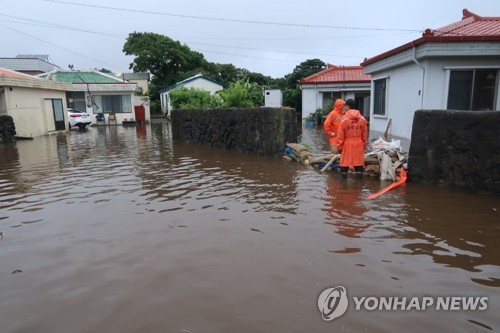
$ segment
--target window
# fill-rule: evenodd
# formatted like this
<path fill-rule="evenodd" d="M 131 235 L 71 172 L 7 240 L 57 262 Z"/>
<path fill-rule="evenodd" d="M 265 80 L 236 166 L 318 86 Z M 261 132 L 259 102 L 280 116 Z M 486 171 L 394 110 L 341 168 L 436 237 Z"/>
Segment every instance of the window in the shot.
<path fill-rule="evenodd" d="M 92 95 L 93 103 L 93 107 L 94 113 L 132 113 L 131 100 L 130 95 Z"/>
<path fill-rule="evenodd" d="M 374 80 L 374 109 L 373 111 L 374 115 L 385 116 L 386 114 L 386 98 L 387 84 L 387 80 L 385 77 L 384 79 Z"/>
<path fill-rule="evenodd" d="M 497 78 L 497 70 L 493 69 L 485 69 L 483 70 L 455 70 L 450 72 L 450 76 L 448 96 L 448 102 L 447 109 L 456 110 L 470 110 L 474 111 L 483 110 L 493 110 L 495 101 L 495 90 Z"/>
<path fill-rule="evenodd" d="M 67 106 L 68 108 L 75 109 L 81 111 L 86 111 L 85 93 L 83 92 L 66 92 Z"/>

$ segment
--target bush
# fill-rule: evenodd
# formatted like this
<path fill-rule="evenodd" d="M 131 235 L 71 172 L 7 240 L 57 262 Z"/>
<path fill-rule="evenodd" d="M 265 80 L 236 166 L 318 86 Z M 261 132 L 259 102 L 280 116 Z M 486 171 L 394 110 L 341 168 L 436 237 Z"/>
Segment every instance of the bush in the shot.
<path fill-rule="evenodd" d="M 245 83 L 241 81 L 236 81 L 233 85 L 226 89 L 225 89 L 219 93 L 223 99 L 222 106 L 227 108 L 229 107 L 246 108 L 250 108 L 254 106 L 254 102 L 252 98 L 252 95 L 249 90 Z"/>
<path fill-rule="evenodd" d="M 218 107 L 221 105 L 220 98 L 216 95 L 212 95 L 208 92 L 200 89 L 182 87 L 178 87 L 170 91 L 169 95 L 171 103 L 172 109 L 202 109 Z"/>

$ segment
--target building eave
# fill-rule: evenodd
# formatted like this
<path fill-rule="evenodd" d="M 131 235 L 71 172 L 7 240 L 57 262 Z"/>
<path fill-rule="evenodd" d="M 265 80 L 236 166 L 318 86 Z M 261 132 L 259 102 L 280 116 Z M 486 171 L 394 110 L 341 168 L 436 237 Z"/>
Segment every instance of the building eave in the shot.
<path fill-rule="evenodd" d="M 72 90 L 72 85 L 67 83 L 56 82 L 47 80 L 24 78 L 12 77 L 0 76 L 0 86 L 8 86 L 28 88 L 41 89 L 51 90 L 70 91 Z"/>
<path fill-rule="evenodd" d="M 389 56 L 383 57 L 376 61 L 362 63 L 365 65 L 364 69 L 367 74 L 372 74 L 379 71 L 404 65 L 413 62 L 416 58 L 418 61 L 427 59 L 436 58 L 465 57 L 494 57 L 500 55 L 500 42 L 471 41 L 461 43 L 451 42 L 441 42 L 423 43 L 394 53 Z"/>

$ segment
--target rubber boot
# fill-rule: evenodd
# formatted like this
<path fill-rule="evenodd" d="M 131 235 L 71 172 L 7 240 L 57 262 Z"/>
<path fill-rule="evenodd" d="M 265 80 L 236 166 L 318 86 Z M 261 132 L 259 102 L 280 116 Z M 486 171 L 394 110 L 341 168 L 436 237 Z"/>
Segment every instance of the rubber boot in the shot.
<path fill-rule="evenodd" d="M 356 178 L 359 179 L 363 179 L 363 172 L 356 172 Z"/>
<path fill-rule="evenodd" d="M 340 174 L 342 179 L 345 180 L 347 180 L 347 177 L 348 173 L 346 172 L 341 172 Z"/>

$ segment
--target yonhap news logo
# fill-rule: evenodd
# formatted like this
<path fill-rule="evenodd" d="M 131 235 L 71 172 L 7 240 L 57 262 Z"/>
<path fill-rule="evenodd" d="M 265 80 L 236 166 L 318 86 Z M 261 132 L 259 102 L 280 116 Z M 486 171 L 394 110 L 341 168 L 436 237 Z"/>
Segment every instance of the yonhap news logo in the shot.
<path fill-rule="evenodd" d="M 330 321 L 343 315 L 347 311 L 348 305 L 347 290 L 342 286 L 337 286 L 337 287 L 325 289 L 318 297 L 318 306 L 322 316 L 323 320 Z"/>
<path fill-rule="evenodd" d="M 439 296 L 435 297 L 425 296 L 421 297 L 415 296 L 410 297 L 402 296 L 358 296 L 351 296 L 354 311 L 366 310 L 364 311 L 423 311 L 431 309 L 437 311 L 483 311 L 488 309 L 488 296 Z M 341 316 L 347 311 L 350 301 L 348 297 L 346 288 L 342 286 L 324 289 L 318 297 L 318 307 L 324 321 L 331 321 Z"/>

